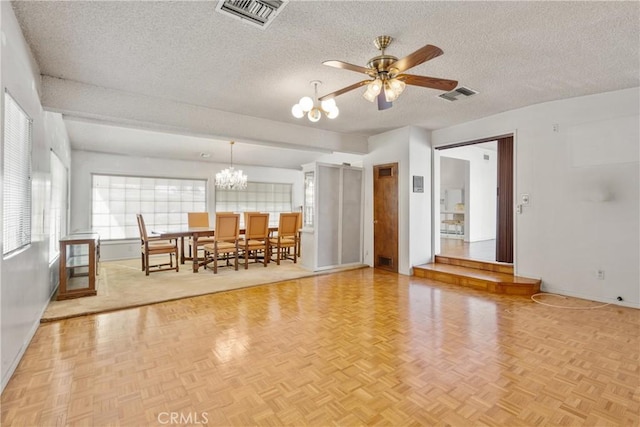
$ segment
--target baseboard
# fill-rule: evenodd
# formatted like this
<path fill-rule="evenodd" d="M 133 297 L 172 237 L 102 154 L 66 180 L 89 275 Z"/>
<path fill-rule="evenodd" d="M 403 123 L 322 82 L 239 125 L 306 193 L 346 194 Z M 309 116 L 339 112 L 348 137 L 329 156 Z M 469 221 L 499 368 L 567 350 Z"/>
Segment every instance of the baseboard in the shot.
<path fill-rule="evenodd" d="M 552 289 L 545 285 L 544 280 L 542 283 L 540 292 L 572 297 L 614 305 L 616 305 L 631 308 L 640 309 L 640 303 L 635 301 L 619 301 L 615 298 L 610 298 L 599 296 L 587 295 L 575 292 L 568 291 L 564 289 Z"/>

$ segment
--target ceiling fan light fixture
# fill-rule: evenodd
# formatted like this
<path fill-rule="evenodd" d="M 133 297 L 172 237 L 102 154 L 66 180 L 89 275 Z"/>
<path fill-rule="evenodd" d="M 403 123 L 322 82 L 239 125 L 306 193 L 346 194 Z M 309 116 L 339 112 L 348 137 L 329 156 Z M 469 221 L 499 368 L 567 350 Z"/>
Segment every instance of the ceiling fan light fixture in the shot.
<path fill-rule="evenodd" d="M 292 114 L 295 118 L 302 118 L 305 114 L 305 113 L 303 109 L 300 105 L 301 104 L 295 104 L 292 108 L 291 110 Z"/>
<path fill-rule="evenodd" d="M 382 81 L 378 78 L 375 79 L 375 80 L 368 84 L 368 89 L 372 91 L 373 95 L 377 96 L 380 92 L 382 88 Z"/>
<path fill-rule="evenodd" d="M 324 110 L 329 112 L 330 111 L 335 108 L 337 108 L 336 103 L 334 98 L 330 98 L 332 99 L 329 99 L 321 101 L 321 108 Z"/>
<path fill-rule="evenodd" d="M 380 50 L 381 54 L 370 59 L 365 67 L 342 61 L 334 60 L 323 61 L 323 64 L 331 67 L 363 73 L 373 80 L 364 80 L 338 90 L 323 97 L 326 98 L 334 97 L 366 85 L 367 87 L 363 94 L 364 98 L 371 102 L 378 101 L 378 110 L 381 111 L 391 108 L 392 104 L 403 92 L 406 85 L 419 86 L 439 90 L 453 90 L 457 85 L 458 81 L 424 76 L 408 74 L 404 73 L 411 68 L 442 55 L 444 51 L 436 46 L 428 44 L 409 54 L 399 59 L 394 56 L 385 54 L 385 50 L 393 39 L 389 36 L 379 36 L 374 41 L 375 46 Z"/>
<path fill-rule="evenodd" d="M 335 106 L 335 107 L 327 112 L 327 118 L 331 119 L 335 119 L 339 114 L 339 110 L 337 106 Z"/>
<path fill-rule="evenodd" d="M 389 85 L 393 90 L 399 94 L 401 94 L 404 90 L 406 86 L 405 82 L 401 80 L 394 78 L 390 80 L 389 81 Z"/>
<path fill-rule="evenodd" d="M 308 113 L 308 118 L 311 122 L 315 122 L 319 121 L 321 117 L 321 113 L 319 109 L 314 107 Z"/>
<path fill-rule="evenodd" d="M 370 102 L 374 102 L 381 91 L 382 87 L 382 82 L 380 79 L 376 79 L 371 82 L 367 84 L 367 90 L 363 93 L 363 97 Z"/>
<path fill-rule="evenodd" d="M 386 101 L 388 102 L 392 102 L 396 100 L 398 97 L 398 96 L 394 91 L 387 87 L 385 87 L 385 91 L 384 92 Z"/>
<path fill-rule="evenodd" d="M 397 79 L 393 79 L 385 82 L 384 89 L 385 97 L 388 102 L 392 102 L 396 100 L 400 95 L 403 91 L 405 87 L 405 83 Z"/>
<path fill-rule="evenodd" d="M 309 111 L 313 108 L 314 104 L 313 100 L 310 97 L 306 96 L 301 98 L 298 105 L 300 105 L 303 111 Z"/>
<path fill-rule="evenodd" d="M 377 96 L 368 88 L 367 88 L 363 94 L 363 96 L 366 100 L 370 102 L 374 102 L 375 101 Z"/>

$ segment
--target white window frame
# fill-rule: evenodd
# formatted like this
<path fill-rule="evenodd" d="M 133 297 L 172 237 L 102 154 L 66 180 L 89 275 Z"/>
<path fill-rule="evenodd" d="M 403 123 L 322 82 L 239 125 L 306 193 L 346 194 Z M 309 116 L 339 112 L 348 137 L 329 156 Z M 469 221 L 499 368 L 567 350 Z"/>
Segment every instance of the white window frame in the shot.
<path fill-rule="evenodd" d="M 5 88 L 4 95 L 4 123 L 3 146 L 3 257 L 8 257 L 30 245 L 31 241 L 32 203 L 31 196 L 32 192 L 31 183 L 32 134 L 33 120 Z"/>
<path fill-rule="evenodd" d="M 91 229 L 100 235 L 101 240 L 126 240 L 140 237 L 136 219 L 136 213 L 142 214 L 148 231 L 175 229 L 187 227 L 187 212 L 206 212 L 207 202 L 206 193 L 208 186 L 207 179 L 155 177 L 128 175 L 98 174 L 92 174 L 91 219 Z"/>
<path fill-rule="evenodd" d="M 59 240 L 67 234 L 67 217 L 68 195 L 68 171 L 61 160 L 53 150 L 50 150 L 50 157 L 51 189 L 50 206 L 50 223 L 49 234 L 50 238 L 49 251 L 49 262 L 51 263 L 56 260 L 59 255 L 60 249 Z"/>
<path fill-rule="evenodd" d="M 303 225 L 304 227 L 313 228 L 314 226 L 314 211 L 315 189 L 315 171 L 309 171 L 304 173 L 304 206 Z"/>

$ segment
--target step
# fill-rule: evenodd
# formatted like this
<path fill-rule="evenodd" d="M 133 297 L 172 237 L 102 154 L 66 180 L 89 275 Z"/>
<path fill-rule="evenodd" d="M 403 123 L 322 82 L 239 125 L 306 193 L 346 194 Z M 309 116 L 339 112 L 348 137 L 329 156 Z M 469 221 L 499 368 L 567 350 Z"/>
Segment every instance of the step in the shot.
<path fill-rule="evenodd" d="M 436 255 L 435 262 L 439 264 L 446 264 L 483 270 L 502 273 L 513 274 L 513 265 L 508 263 L 504 263 L 492 261 L 474 260 L 466 258 L 452 257 L 453 256 Z"/>
<path fill-rule="evenodd" d="M 473 288 L 499 294 L 516 295 L 532 295 L 540 291 L 541 280 L 522 277 L 511 274 L 484 270 L 468 267 L 439 263 L 434 263 L 415 266 L 413 269 L 413 275 L 415 276 L 451 284 Z"/>

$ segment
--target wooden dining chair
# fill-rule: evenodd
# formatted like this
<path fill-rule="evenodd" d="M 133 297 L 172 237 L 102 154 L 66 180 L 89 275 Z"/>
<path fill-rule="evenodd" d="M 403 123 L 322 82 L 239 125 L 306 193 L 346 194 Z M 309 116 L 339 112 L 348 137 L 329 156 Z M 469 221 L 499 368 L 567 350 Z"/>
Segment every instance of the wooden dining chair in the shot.
<path fill-rule="evenodd" d="M 209 228 L 209 212 L 187 212 L 188 228 L 198 227 Z M 204 236 L 206 237 L 198 237 L 197 242 L 197 247 L 194 247 L 194 242 L 193 237 L 189 238 L 189 252 L 188 257 L 184 257 L 187 259 L 193 259 L 193 257 L 198 257 L 198 249 L 202 249 L 204 245 L 209 244 L 214 242 L 213 237 Z M 197 260 L 200 262 L 200 259 Z M 202 260 L 204 261 L 204 257 Z"/>
<path fill-rule="evenodd" d="M 204 267 L 206 270 L 208 264 L 213 263 L 213 271 L 216 275 L 218 268 L 218 261 L 221 255 L 225 255 L 226 265 L 229 265 L 229 255 L 234 254 L 234 267 L 237 272 L 238 268 L 239 241 L 240 231 L 240 214 L 226 213 L 225 214 L 217 213 L 215 223 L 215 233 L 213 237 L 213 243 L 208 243 L 203 246 L 204 252 Z"/>
<path fill-rule="evenodd" d="M 302 256 L 301 255 L 301 242 L 302 218 L 303 220 L 302 212 L 296 212 L 298 215 L 297 231 L 298 237 L 298 243 L 297 245 L 298 257 Z"/>
<path fill-rule="evenodd" d="M 265 268 L 269 261 L 269 213 L 260 213 L 248 212 L 245 217 L 245 232 L 244 239 L 241 243 L 244 255 L 244 259 L 245 269 L 248 269 L 248 262 L 252 252 L 256 263 L 258 262 L 258 253 L 261 252 L 264 254 L 263 261 Z"/>
<path fill-rule="evenodd" d="M 178 246 L 177 239 L 171 240 L 162 240 L 155 237 L 148 236 L 146 227 L 143 216 L 137 213 L 137 218 L 141 241 L 141 247 L 142 269 L 148 277 L 150 272 L 173 270 L 179 271 L 178 252 Z M 161 255 L 163 254 L 169 254 L 169 263 L 156 264 L 153 269 L 150 265 L 150 255 Z M 173 255 L 175 255 L 175 268 L 173 265 Z"/>
<path fill-rule="evenodd" d="M 275 249 L 277 255 L 276 260 L 278 266 L 280 263 L 281 259 L 290 259 L 297 263 L 298 251 L 298 230 L 299 212 L 294 212 L 290 213 L 279 213 L 279 224 L 277 233 L 277 237 L 269 239 L 270 248 Z M 291 258 L 291 251 L 293 248 L 293 255 Z"/>
<path fill-rule="evenodd" d="M 141 241 L 141 247 L 144 243 L 143 236 L 146 231 L 146 227 L 144 224 L 143 218 L 141 214 L 136 214 L 138 228 L 139 230 L 139 234 Z M 147 239 L 151 242 L 162 242 L 167 243 L 167 242 L 171 243 L 172 240 L 162 239 L 159 236 L 147 235 Z M 145 272 L 145 258 L 144 253 L 145 252 L 141 251 L 141 270 Z"/>
<path fill-rule="evenodd" d="M 244 211 L 243 214 L 243 219 L 244 223 L 243 224 L 245 229 L 246 229 L 248 222 L 248 216 L 249 214 L 253 214 L 262 213 L 258 211 Z"/>

